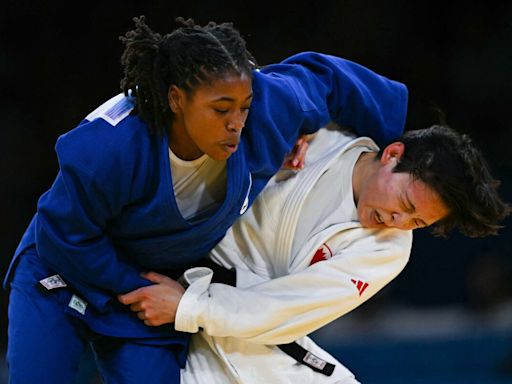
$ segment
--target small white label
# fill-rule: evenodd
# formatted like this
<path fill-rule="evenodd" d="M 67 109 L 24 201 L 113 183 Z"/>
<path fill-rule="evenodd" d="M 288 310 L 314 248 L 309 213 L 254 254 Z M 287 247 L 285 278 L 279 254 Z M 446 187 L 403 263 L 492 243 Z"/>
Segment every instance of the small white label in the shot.
<path fill-rule="evenodd" d="M 86 308 L 87 306 L 87 302 L 75 295 L 73 295 L 68 305 L 70 308 L 75 309 L 75 310 L 83 315 L 85 315 Z"/>
<path fill-rule="evenodd" d="M 324 369 L 326 365 L 326 361 L 325 361 L 309 352 L 308 352 L 304 358 L 303 360 L 310 365 L 320 370 Z"/>
<path fill-rule="evenodd" d="M 51 289 L 66 287 L 67 285 L 59 275 L 58 274 L 46 278 L 39 281 L 41 285 L 42 285 L 48 290 L 53 290 Z"/>
<path fill-rule="evenodd" d="M 249 187 L 245 198 L 242 206 L 240 210 L 240 215 L 244 214 L 247 210 L 249 205 L 249 195 L 251 190 L 252 184 L 252 176 L 250 172 L 249 174 Z"/>
<path fill-rule="evenodd" d="M 241 215 L 247 211 L 249 203 L 248 197 L 246 197 L 242 207 L 240 211 L 240 215 Z"/>

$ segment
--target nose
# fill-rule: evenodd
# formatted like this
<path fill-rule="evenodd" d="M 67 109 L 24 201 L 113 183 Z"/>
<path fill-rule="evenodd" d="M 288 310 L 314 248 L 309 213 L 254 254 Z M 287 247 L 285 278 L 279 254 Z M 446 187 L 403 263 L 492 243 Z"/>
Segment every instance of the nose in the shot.
<path fill-rule="evenodd" d="M 245 124 L 245 115 L 240 111 L 236 112 L 234 112 L 228 116 L 228 120 L 226 126 L 229 131 L 236 132 L 241 131 Z"/>

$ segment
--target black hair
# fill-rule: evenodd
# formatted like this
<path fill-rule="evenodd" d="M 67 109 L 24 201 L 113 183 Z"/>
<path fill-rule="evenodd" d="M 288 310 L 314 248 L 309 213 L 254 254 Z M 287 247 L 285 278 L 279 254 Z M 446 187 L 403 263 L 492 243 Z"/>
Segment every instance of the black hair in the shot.
<path fill-rule="evenodd" d="M 163 36 L 155 32 L 146 25 L 144 15 L 134 19 L 135 28 L 119 38 L 126 45 L 120 61 L 124 70 L 124 77 L 121 81 L 121 88 L 125 95 L 130 94 L 136 98 L 136 112 L 147 122 L 150 132 L 165 134 L 174 116 L 168 104 L 168 90 L 173 84 L 191 95 L 198 85 L 206 84 L 231 74 L 252 76 L 252 69 L 256 67 L 256 62 L 246 47 L 245 41 L 231 23 L 218 24 L 211 21 L 205 26 L 198 25 L 191 19 L 186 20 L 180 17 L 175 20 L 180 26 L 172 32 Z"/>
<path fill-rule="evenodd" d="M 474 144 L 468 135 L 459 133 L 445 125 L 435 125 L 425 129 L 408 131 L 398 140 L 404 144 L 404 152 L 393 172 L 406 172 L 425 183 L 439 195 L 449 210 L 449 214 L 434 225 L 433 230 L 434 234 L 444 237 L 454 228 L 458 228 L 462 234 L 472 237 L 481 237 L 496 233 L 500 227 L 499 223 L 511 212 L 510 206 L 499 197 L 497 190 L 500 182 L 492 177 L 489 166 L 479 149 Z"/>

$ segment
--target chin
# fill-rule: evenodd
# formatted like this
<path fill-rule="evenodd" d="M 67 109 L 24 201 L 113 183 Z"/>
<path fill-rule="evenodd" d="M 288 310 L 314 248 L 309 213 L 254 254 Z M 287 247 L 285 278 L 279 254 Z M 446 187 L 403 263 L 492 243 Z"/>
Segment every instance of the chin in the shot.
<path fill-rule="evenodd" d="M 213 152 L 205 152 L 210 158 L 216 161 L 223 161 L 229 158 L 231 154 L 223 151 L 217 151 Z"/>
<path fill-rule="evenodd" d="M 217 161 L 224 161 L 228 159 L 232 155 L 229 153 L 225 153 L 215 156 L 209 156 L 213 159 Z"/>
<path fill-rule="evenodd" d="M 360 223 L 363 227 L 368 228 L 369 226 L 368 220 L 367 220 L 364 218 L 360 217 L 359 220 Z"/>
<path fill-rule="evenodd" d="M 364 220 L 360 220 L 361 225 L 365 228 L 375 228 L 376 226 L 372 223 Z"/>
<path fill-rule="evenodd" d="M 366 214 L 359 214 L 359 212 L 358 212 L 360 220 L 359 218 L 359 220 L 361 224 L 364 228 L 375 228 L 378 226 L 372 219 L 371 214 L 371 210 L 370 213 L 365 215 Z"/>

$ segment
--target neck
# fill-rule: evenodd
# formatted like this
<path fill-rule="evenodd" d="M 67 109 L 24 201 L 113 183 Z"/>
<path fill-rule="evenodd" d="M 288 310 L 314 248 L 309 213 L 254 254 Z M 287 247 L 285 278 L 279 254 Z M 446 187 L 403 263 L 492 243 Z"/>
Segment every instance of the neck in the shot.
<path fill-rule="evenodd" d="M 377 162 L 375 161 L 377 153 L 375 152 L 362 152 L 355 164 L 352 176 L 352 181 L 354 201 L 357 206 L 359 198 L 360 192 L 365 182 L 375 170 Z"/>
<path fill-rule="evenodd" d="M 178 122 L 173 122 L 169 131 L 169 146 L 173 153 L 179 158 L 183 160 L 189 161 L 194 160 L 202 156 L 203 153 L 186 133 L 186 131 L 182 124 Z"/>

